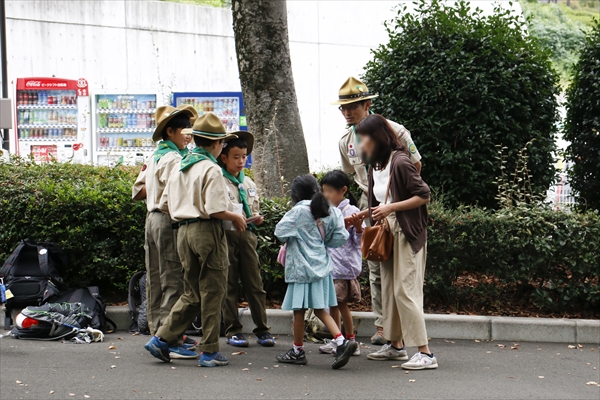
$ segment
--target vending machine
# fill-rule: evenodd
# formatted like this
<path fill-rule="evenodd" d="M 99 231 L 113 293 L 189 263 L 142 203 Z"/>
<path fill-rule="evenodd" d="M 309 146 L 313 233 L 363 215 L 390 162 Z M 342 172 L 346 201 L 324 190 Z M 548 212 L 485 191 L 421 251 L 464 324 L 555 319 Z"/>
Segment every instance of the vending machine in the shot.
<path fill-rule="evenodd" d="M 150 91 L 133 93 L 129 92 L 125 93 L 114 91 L 97 93 L 92 94 L 93 122 L 93 163 L 99 165 L 114 166 L 119 164 L 128 165 L 134 165 L 143 164 L 146 157 L 154 152 L 155 146 L 152 137 L 156 124 L 155 117 L 158 95 Z"/>
<path fill-rule="evenodd" d="M 88 85 L 86 79 L 72 80 L 57 78 L 18 78 L 16 92 L 16 120 L 15 139 L 11 147 L 12 152 L 24 157 L 31 157 L 38 162 L 53 161 L 83 163 L 91 162 L 92 151 L 91 146 L 90 117 L 90 107 Z"/>
<path fill-rule="evenodd" d="M 215 113 L 221 120 L 227 131 L 247 130 L 246 118 L 242 92 L 175 92 L 172 96 L 173 106 L 186 105 L 192 105 L 197 111 L 200 116 L 209 111 Z M 246 166 L 250 167 L 252 163 L 251 155 L 248 159 Z"/>

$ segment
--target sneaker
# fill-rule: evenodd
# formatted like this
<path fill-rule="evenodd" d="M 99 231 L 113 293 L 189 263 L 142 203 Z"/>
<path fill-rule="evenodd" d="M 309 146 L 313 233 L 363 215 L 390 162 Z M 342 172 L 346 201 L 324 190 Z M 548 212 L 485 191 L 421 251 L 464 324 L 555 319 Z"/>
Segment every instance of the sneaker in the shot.
<path fill-rule="evenodd" d="M 402 369 L 413 370 L 434 369 L 438 368 L 437 360 L 432 353 L 432 357 L 429 356 L 418 351 L 408 362 L 401 365 Z"/>
<path fill-rule="evenodd" d="M 265 347 L 271 347 L 275 345 L 275 340 L 271 334 L 272 333 L 266 332 L 260 335 L 257 335 L 257 343 Z"/>
<path fill-rule="evenodd" d="M 148 351 L 155 357 L 159 359 L 164 362 L 169 363 L 171 362 L 170 355 L 169 347 L 167 342 L 162 341 L 156 336 L 152 336 L 152 338 L 148 341 L 144 347 Z"/>
<path fill-rule="evenodd" d="M 297 355 L 293 348 L 284 353 L 278 354 L 276 357 L 277 361 L 284 363 L 302 365 L 307 365 L 307 359 L 304 350 L 301 350 Z"/>
<path fill-rule="evenodd" d="M 249 341 L 245 338 L 243 334 L 242 333 L 231 336 L 233 337 L 227 338 L 227 343 L 233 346 L 240 347 L 248 347 L 249 345 Z"/>
<path fill-rule="evenodd" d="M 379 351 L 374 352 L 367 355 L 367 358 L 371 360 L 391 360 L 404 361 L 408 360 L 408 356 L 406 350 L 403 348 L 399 350 L 396 349 L 389 344 L 385 344 Z"/>
<path fill-rule="evenodd" d="M 198 355 L 197 353 L 188 349 L 184 346 L 179 346 L 181 347 L 173 347 L 169 348 L 169 352 L 170 358 L 175 359 L 195 359 L 199 356 Z"/>
<path fill-rule="evenodd" d="M 218 352 L 210 353 L 202 352 L 197 366 L 206 367 L 227 366 L 230 362 Z"/>
<path fill-rule="evenodd" d="M 371 343 L 374 345 L 384 345 L 387 343 L 387 339 L 384 336 L 382 327 L 377 327 L 377 331 L 371 338 Z"/>
<path fill-rule="evenodd" d="M 343 344 L 337 347 L 336 352 L 336 357 L 332 365 L 332 369 L 339 369 L 346 365 L 351 357 L 357 349 L 358 344 L 354 341 L 345 340 Z"/>
<path fill-rule="evenodd" d="M 183 338 L 183 347 L 184 347 L 188 350 L 195 351 L 197 347 L 198 343 L 197 341 L 186 335 L 184 335 Z"/>
<path fill-rule="evenodd" d="M 356 342 L 357 343 L 357 347 L 354 353 L 353 352 L 353 356 L 360 356 L 361 354 L 360 345 L 354 338 L 349 340 L 352 342 Z"/>
<path fill-rule="evenodd" d="M 328 339 L 325 339 L 324 342 L 325 344 L 319 347 L 319 351 L 322 353 L 327 354 L 331 354 L 335 355 L 336 353 L 337 347 L 338 347 L 336 342 L 332 340 Z"/>

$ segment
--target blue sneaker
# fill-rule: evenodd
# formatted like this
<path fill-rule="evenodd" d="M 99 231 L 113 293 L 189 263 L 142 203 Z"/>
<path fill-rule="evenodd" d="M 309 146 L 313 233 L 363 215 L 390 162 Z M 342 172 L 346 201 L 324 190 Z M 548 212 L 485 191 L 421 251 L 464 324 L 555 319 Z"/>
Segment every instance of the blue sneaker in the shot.
<path fill-rule="evenodd" d="M 243 334 L 242 333 L 231 336 L 233 337 L 227 338 L 227 343 L 233 346 L 240 347 L 248 347 L 249 345 L 249 341 L 245 338 Z"/>
<path fill-rule="evenodd" d="M 230 362 L 218 352 L 210 353 L 202 352 L 199 359 L 198 366 L 204 367 L 227 366 Z"/>
<path fill-rule="evenodd" d="M 198 342 L 195 340 L 186 335 L 184 335 L 183 338 L 183 347 L 187 349 L 188 350 L 195 351 L 197 348 Z"/>
<path fill-rule="evenodd" d="M 188 349 L 183 346 L 179 346 L 181 347 L 173 347 L 169 348 L 169 349 L 170 358 L 175 359 L 195 359 L 198 357 L 198 353 L 195 352 Z"/>
<path fill-rule="evenodd" d="M 275 340 L 269 331 L 264 333 L 260 335 L 257 335 L 257 343 L 265 347 L 270 347 L 274 346 L 275 342 Z"/>
<path fill-rule="evenodd" d="M 166 363 L 170 363 L 171 361 L 169 353 L 169 348 L 168 343 L 162 341 L 156 336 L 152 336 L 152 338 L 148 341 L 144 347 L 148 351 L 155 357 Z"/>

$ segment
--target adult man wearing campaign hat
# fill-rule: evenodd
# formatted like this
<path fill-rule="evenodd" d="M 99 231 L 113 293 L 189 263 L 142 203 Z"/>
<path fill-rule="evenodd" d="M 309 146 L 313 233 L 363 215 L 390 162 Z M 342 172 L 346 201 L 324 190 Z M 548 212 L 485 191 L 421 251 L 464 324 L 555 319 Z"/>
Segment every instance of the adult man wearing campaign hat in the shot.
<path fill-rule="evenodd" d="M 368 192 L 367 166 L 360 154 L 358 136 L 355 130 L 355 126 L 370 113 L 371 100 L 379 96 L 370 92 L 365 83 L 354 77 L 349 77 L 340 88 L 338 100 L 331 103 L 338 106 L 346 121 L 347 128 L 339 143 L 342 169 L 345 173 L 353 174 L 355 181 L 363 192 L 359 205 L 361 209 L 365 209 L 368 205 L 366 193 Z M 376 317 L 375 324 L 377 331 L 371 339 L 372 344 L 382 345 L 387 342 L 384 336 L 381 295 L 380 263 L 369 261 L 371 295 L 372 299 L 373 311 Z M 412 161 L 420 172 L 421 166 L 421 157 L 412 139 L 409 131 L 403 126 L 395 122 L 387 120 L 391 127 L 396 132 L 401 143 L 407 150 Z"/>
<path fill-rule="evenodd" d="M 227 288 L 228 264 L 228 254 L 227 243 L 221 219 L 232 221 L 236 231 L 243 232 L 246 228 L 246 218 L 241 215 L 228 211 L 229 198 L 221 170 L 216 159 L 222 151 L 225 142 L 238 136 L 226 132 L 219 118 L 210 112 L 198 118 L 194 123 L 192 130 L 184 130 L 183 134 L 192 134 L 196 147 L 182 158 L 179 167 L 172 172 L 163 195 L 168 203 L 172 218 L 176 221 L 172 228 L 178 229 L 177 240 L 177 247 L 184 271 L 184 292 L 173 307 L 165 322 L 145 346 L 152 355 L 165 362 L 170 362 L 169 347 L 177 344 L 179 338 L 201 311 L 203 336 L 199 346 L 201 352 L 199 366 L 210 367 L 228 365 L 228 360 L 220 354 L 219 342 L 222 304 Z"/>
<path fill-rule="evenodd" d="M 162 106 L 157 108 L 155 117 L 157 125 L 152 138 L 158 143 L 154 154 L 147 159 L 132 189 L 132 197 L 134 201 L 146 199 L 148 213 L 146 218 L 145 235 L 146 288 L 148 325 L 153 335 L 164 322 L 183 290 L 183 276 L 180 262 L 176 247 L 176 233 L 171 226 L 173 221 L 170 216 L 168 203 L 162 196 L 171 172 L 178 169 L 183 155 L 187 154 L 183 130 L 190 127 L 192 122 L 199 116 L 192 106 L 186 105 L 181 107 Z M 196 358 L 197 354 L 190 349 L 194 347 L 195 340 L 184 346 L 175 345 L 171 348 L 172 358 Z"/>

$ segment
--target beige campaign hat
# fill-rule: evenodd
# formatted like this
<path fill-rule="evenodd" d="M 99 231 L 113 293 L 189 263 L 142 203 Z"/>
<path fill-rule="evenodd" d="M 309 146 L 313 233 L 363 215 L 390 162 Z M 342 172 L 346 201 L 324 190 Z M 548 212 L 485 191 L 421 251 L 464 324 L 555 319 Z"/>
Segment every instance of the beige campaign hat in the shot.
<path fill-rule="evenodd" d="M 188 134 L 197 136 L 212 140 L 218 140 L 222 139 L 226 141 L 239 137 L 235 134 L 226 132 L 226 130 L 221 121 L 213 112 L 207 112 L 195 120 L 192 129 L 183 129 L 182 134 Z"/>
<path fill-rule="evenodd" d="M 155 113 L 155 118 L 157 125 L 152 137 L 152 140 L 156 142 L 161 140 L 163 131 L 165 127 L 172 118 L 183 113 L 189 116 L 192 123 L 198 116 L 197 111 L 190 105 L 183 105 L 176 108 L 171 106 L 164 106 L 158 107 Z"/>
<path fill-rule="evenodd" d="M 361 101 L 373 99 L 379 96 L 376 94 L 371 94 L 368 89 L 366 85 L 358 79 L 354 77 L 349 77 L 342 86 L 339 91 L 339 97 L 337 101 L 330 103 L 334 105 L 339 105 L 348 104 Z"/>

